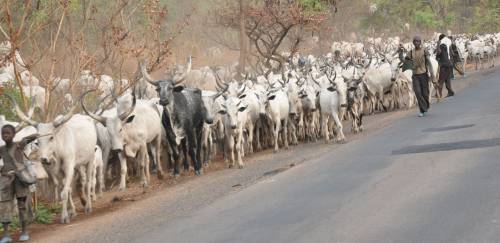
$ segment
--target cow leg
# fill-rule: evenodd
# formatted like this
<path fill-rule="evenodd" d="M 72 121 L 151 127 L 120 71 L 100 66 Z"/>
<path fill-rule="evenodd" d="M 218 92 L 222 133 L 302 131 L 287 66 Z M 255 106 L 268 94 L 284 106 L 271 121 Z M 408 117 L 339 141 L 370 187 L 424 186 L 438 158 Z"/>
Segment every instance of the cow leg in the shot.
<path fill-rule="evenodd" d="M 243 142 L 243 128 L 240 128 L 236 138 L 236 142 L 235 147 L 236 147 L 237 157 L 238 166 L 241 170 L 244 166 L 242 159 L 243 149 L 244 151 Z"/>
<path fill-rule="evenodd" d="M 80 166 L 80 173 L 81 177 L 80 179 L 82 186 L 82 191 L 86 192 L 81 195 L 85 198 L 86 202 L 84 205 L 85 207 L 84 209 L 86 214 L 88 214 L 92 212 L 92 203 L 91 196 L 92 182 L 93 180 L 91 176 L 94 175 L 94 179 L 95 177 L 95 165 L 93 161 L 87 163 L 86 167 L 82 166 Z"/>
<path fill-rule="evenodd" d="M 102 165 L 98 167 L 96 172 L 97 174 L 99 185 L 98 196 L 101 197 L 102 197 L 103 191 L 105 188 L 104 170 L 104 166 Z"/>
<path fill-rule="evenodd" d="M 156 139 L 155 137 L 154 143 L 155 143 L 153 154 L 155 155 L 154 158 L 156 162 L 157 168 L 157 175 L 158 179 L 163 179 L 163 167 L 161 157 L 161 135 L 158 135 Z"/>
<path fill-rule="evenodd" d="M 254 137 L 254 124 L 250 121 L 248 125 L 248 138 L 249 150 L 249 154 L 254 153 L 253 143 Z"/>
<path fill-rule="evenodd" d="M 338 138 L 338 142 L 343 143 L 345 142 L 345 137 L 343 133 L 343 127 L 341 122 L 339 118 L 337 113 L 333 112 L 333 119 L 336 125 L 336 129 Z"/>
<path fill-rule="evenodd" d="M 262 145 L 260 139 L 261 141 L 260 135 L 260 131 L 262 128 L 262 122 L 260 118 L 257 121 L 255 129 L 254 128 L 256 142 L 257 144 L 257 149 L 258 151 L 262 150 Z"/>
<path fill-rule="evenodd" d="M 203 159 L 203 164 L 206 166 L 208 166 L 209 157 L 208 156 L 210 148 L 209 149 L 210 144 L 209 143 L 209 139 L 210 129 L 208 125 L 204 125 L 203 128 L 201 142 L 202 155 Z"/>
<path fill-rule="evenodd" d="M 202 129 L 202 125 L 199 125 L 195 133 L 196 137 L 195 138 L 196 144 L 195 144 L 197 160 L 196 161 L 198 169 L 201 173 L 202 166 L 201 153 L 202 146 L 201 148 Z"/>
<path fill-rule="evenodd" d="M 284 143 L 285 149 L 289 149 L 288 131 L 288 129 L 289 119 L 288 117 L 284 119 L 283 130 Z"/>
<path fill-rule="evenodd" d="M 235 147 L 234 137 L 231 135 L 226 135 L 228 139 L 227 141 L 228 149 L 229 164 L 229 168 L 232 168 L 234 165 L 235 158 L 234 157 L 234 145 Z"/>
<path fill-rule="evenodd" d="M 275 123 L 274 126 L 274 146 L 275 144 L 274 151 L 275 153 L 278 152 L 279 148 L 278 142 L 279 136 L 279 134 L 281 123 L 280 119 L 278 118 Z"/>
<path fill-rule="evenodd" d="M 188 147 L 188 152 L 191 159 L 193 163 L 196 176 L 197 175 L 201 175 L 201 167 L 199 162 L 198 157 L 196 153 L 197 146 L 196 141 L 195 133 L 192 129 L 187 131 L 186 130 L 186 135 L 189 146 Z"/>
<path fill-rule="evenodd" d="M 120 169 L 121 167 L 120 174 L 120 181 L 119 190 L 123 190 L 122 191 L 126 189 L 126 185 L 127 167 L 127 162 L 123 151 L 119 151 L 121 152 L 118 152 L 118 155 L 120 163 Z"/>
<path fill-rule="evenodd" d="M 186 172 L 189 171 L 188 154 L 188 146 L 194 146 L 187 140 L 189 139 L 184 139 L 181 143 L 183 154 L 184 155 L 183 162 L 184 171 Z M 188 143 L 190 144 L 187 144 Z"/>
<path fill-rule="evenodd" d="M 102 151 L 102 157 L 103 161 L 101 170 L 103 174 L 103 175 L 102 181 L 103 179 L 102 189 L 100 186 L 100 192 L 103 192 L 101 191 L 105 190 L 105 180 L 104 175 L 107 173 L 109 160 L 110 154 L 110 148 L 104 148 Z M 107 147 L 106 145 L 105 147 Z M 99 193 L 101 194 L 103 193 Z"/>
<path fill-rule="evenodd" d="M 147 150 L 147 146 L 146 144 L 142 144 L 138 151 L 137 158 L 136 160 L 138 164 L 140 180 L 143 187 L 147 187 L 148 185 L 148 179 L 149 179 L 146 172 L 146 168 L 149 167 L 145 164 L 149 163 L 148 153 Z"/>
<path fill-rule="evenodd" d="M 76 217 L 77 214 L 75 205 L 73 199 L 72 189 L 68 192 L 69 204 L 70 208 L 69 213 L 68 212 L 70 218 L 72 218 Z"/>
<path fill-rule="evenodd" d="M 70 165 L 74 165 L 74 161 L 73 159 L 73 163 L 69 163 L 67 160 L 65 164 L 64 162 L 64 175 L 65 175 L 63 179 L 63 188 L 61 192 L 62 209 L 61 216 L 61 223 L 63 224 L 70 223 L 70 218 L 68 214 L 68 205 L 69 196 L 71 188 L 71 183 L 73 179 L 74 173 L 74 168 L 69 166 Z"/>

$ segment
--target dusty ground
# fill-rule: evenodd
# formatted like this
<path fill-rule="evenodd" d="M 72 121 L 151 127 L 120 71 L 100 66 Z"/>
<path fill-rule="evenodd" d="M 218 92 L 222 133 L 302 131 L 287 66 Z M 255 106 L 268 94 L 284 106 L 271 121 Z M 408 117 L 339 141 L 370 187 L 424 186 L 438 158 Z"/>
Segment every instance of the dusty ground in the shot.
<path fill-rule="evenodd" d="M 37 242 L 82 242 L 103 241 L 112 234 L 133 234 L 128 230 L 132 227 L 139 231 L 144 231 L 135 224 L 144 220 L 151 223 L 160 215 L 163 219 L 173 220 L 181 218 L 196 209 L 204 207 L 223 197 L 241 190 L 259 181 L 272 180 L 271 176 L 320 156 L 339 147 L 349 145 L 327 144 L 320 142 L 291 146 L 289 150 L 283 150 L 275 154 L 268 150 L 245 157 L 246 169 L 225 169 L 226 165 L 221 162 L 212 163 L 201 177 L 196 177 L 192 174 L 184 175 L 175 180 L 171 178 L 160 181 L 154 178 L 149 188 L 145 189 L 134 183 L 129 183 L 129 188 L 124 193 L 115 190 L 108 192 L 94 204 L 94 212 L 89 215 L 85 215 L 80 211 L 79 215 L 69 225 L 61 225 L 57 223 L 50 225 L 32 225 L 30 229 L 32 233 L 32 238 Z M 349 126 L 345 128 L 348 141 L 351 141 L 374 135 L 383 128 L 400 118 L 416 113 L 415 109 L 376 114 L 365 118 L 365 132 L 358 134 L 351 134 Z M 458 78 L 453 81 L 454 90 L 459 91 L 479 80 L 484 72 L 491 72 L 491 69 L 475 73 L 469 73 L 466 78 Z"/>

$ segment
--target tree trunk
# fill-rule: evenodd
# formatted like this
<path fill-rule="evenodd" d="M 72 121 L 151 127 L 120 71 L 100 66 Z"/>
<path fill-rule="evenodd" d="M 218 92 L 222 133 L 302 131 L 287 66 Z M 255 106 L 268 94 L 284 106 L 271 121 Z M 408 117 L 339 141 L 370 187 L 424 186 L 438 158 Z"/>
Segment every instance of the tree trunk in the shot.
<path fill-rule="evenodd" d="M 245 0 L 239 0 L 240 14 L 240 30 L 239 37 L 240 53 L 238 67 L 238 72 L 237 79 L 240 80 L 240 79 L 243 75 L 245 71 L 248 47 L 248 42 L 245 29 L 246 29 L 246 23 Z"/>

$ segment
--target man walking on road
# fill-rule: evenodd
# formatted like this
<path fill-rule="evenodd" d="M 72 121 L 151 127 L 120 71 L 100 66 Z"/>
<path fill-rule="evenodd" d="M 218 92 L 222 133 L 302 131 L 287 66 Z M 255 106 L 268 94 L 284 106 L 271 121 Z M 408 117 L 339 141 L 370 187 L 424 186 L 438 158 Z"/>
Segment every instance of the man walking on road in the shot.
<path fill-rule="evenodd" d="M 412 62 L 412 69 L 413 73 L 412 77 L 413 87 L 418 103 L 420 111 L 419 117 L 424 117 L 427 113 L 430 106 L 429 93 L 429 76 L 428 71 L 433 69 L 430 68 L 431 63 L 429 57 L 429 53 L 422 46 L 422 41 L 420 36 L 414 36 L 413 43 L 415 48 L 407 54 L 406 59 Z"/>
<path fill-rule="evenodd" d="M 448 92 L 447 97 L 454 96 L 454 92 L 451 86 L 451 79 L 453 70 L 453 66 L 450 55 L 451 40 L 442 33 L 439 38 L 438 46 L 436 50 L 436 58 L 438 62 L 439 66 L 439 77 L 437 90 L 438 94 L 438 98 L 442 98 L 442 92 L 443 84 L 445 84 Z"/>

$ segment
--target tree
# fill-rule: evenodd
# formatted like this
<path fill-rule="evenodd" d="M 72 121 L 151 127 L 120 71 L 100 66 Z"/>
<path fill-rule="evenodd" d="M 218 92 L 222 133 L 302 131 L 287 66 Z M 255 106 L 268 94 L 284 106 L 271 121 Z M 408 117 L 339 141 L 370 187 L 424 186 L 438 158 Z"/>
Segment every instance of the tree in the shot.
<path fill-rule="evenodd" d="M 251 44 L 251 46 L 257 53 L 252 55 L 267 67 L 270 68 L 272 62 L 277 62 L 280 68 L 288 59 L 281 54 L 280 50 L 285 42 L 288 44 L 288 51 L 292 54 L 296 52 L 302 39 L 302 34 L 309 30 L 314 30 L 325 20 L 327 15 L 331 10 L 326 6 L 335 6 L 335 1 L 329 0 L 300 0 L 296 1 L 290 0 L 264 0 L 262 1 L 254 1 L 243 9 L 235 9 L 235 5 L 229 3 L 217 9 L 214 13 L 216 17 L 215 21 L 218 25 L 233 29 L 240 29 L 244 25 L 244 32 Z M 291 37 L 292 31 L 296 31 L 292 39 L 286 39 Z M 244 24 L 240 22 L 244 19 Z"/>
<path fill-rule="evenodd" d="M 130 81 L 126 87 L 115 87 L 118 94 L 134 84 L 140 77 L 139 69 L 129 68 L 138 66 L 137 59 L 150 59 L 148 70 L 153 71 L 168 66 L 172 41 L 180 35 L 189 22 L 189 14 L 177 24 L 167 27 L 167 6 L 158 0 L 128 0 L 106 1 L 84 0 L 28 0 L 22 1 L 2 0 L 0 23 L 0 30 L 4 38 L 12 47 L 9 54 L 2 60 L 14 63 L 16 84 L 20 92 L 25 110 L 27 101 L 23 92 L 19 74 L 22 68 L 28 70 L 41 80 L 41 85 L 45 90 L 44 120 L 48 120 L 59 111 L 62 96 L 54 96 L 54 90 L 57 85 L 57 77 L 70 78 L 70 87 L 66 92 L 78 97 L 84 89 L 94 88 L 77 82 L 83 70 L 89 70 L 96 75 L 103 74 L 111 75 L 115 80 L 124 78 Z M 20 52 L 24 60 L 20 64 L 15 55 Z"/>

